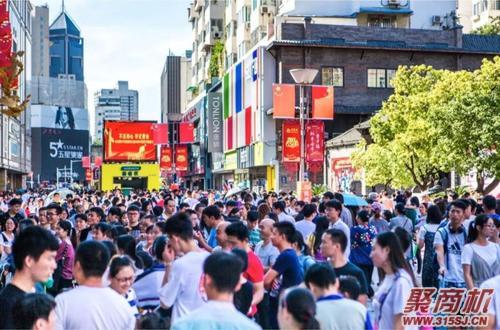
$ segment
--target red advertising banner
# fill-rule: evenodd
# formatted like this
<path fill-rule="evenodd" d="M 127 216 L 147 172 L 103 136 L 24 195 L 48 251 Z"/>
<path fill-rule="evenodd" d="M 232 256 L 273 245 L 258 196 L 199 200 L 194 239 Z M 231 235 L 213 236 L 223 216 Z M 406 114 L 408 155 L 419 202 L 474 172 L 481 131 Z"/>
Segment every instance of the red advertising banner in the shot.
<path fill-rule="evenodd" d="M 94 161 L 94 166 L 96 167 L 100 167 L 102 164 L 102 157 L 100 156 L 95 156 Z"/>
<path fill-rule="evenodd" d="M 273 118 L 295 118 L 295 85 L 291 84 L 273 84 Z"/>
<path fill-rule="evenodd" d="M 175 151 L 175 169 L 178 171 L 187 171 L 188 169 L 188 150 L 187 146 L 176 146 Z"/>
<path fill-rule="evenodd" d="M 160 167 L 163 171 L 164 170 L 170 171 L 172 168 L 172 150 L 171 148 L 166 146 L 162 146 L 161 150 L 160 163 Z"/>
<path fill-rule="evenodd" d="M 91 181 L 92 183 L 93 176 L 93 172 L 91 168 L 86 168 L 85 171 L 85 175 L 86 181 L 90 183 Z"/>
<path fill-rule="evenodd" d="M 82 167 L 85 168 L 90 168 L 91 166 L 90 162 L 90 158 L 89 156 L 85 156 L 83 157 L 82 158 Z"/>
<path fill-rule="evenodd" d="M 154 124 L 152 125 L 153 137 L 154 144 L 160 145 L 167 144 L 168 144 L 168 125 L 167 123 L 164 123 L 160 124 Z"/>
<path fill-rule="evenodd" d="M 152 128 L 153 122 L 139 122 L 117 121 L 104 121 L 104 161 L 156 161 L 156 147 L 153 140 L 153 135 Z"/>
<path fill-rule="evenodd" d="M 283 122 L 282 127 L 282 162 L 291 162 L 300 163 L 300 154 L 301 144 L 300 124 L 298 120 L 289 120 Z"/>
<path fill-rule="evenodd" d="M 312 86 L 312 119 L 332 120 L 334 117 L 334 91 L 333 86 Z"/>
<path fill-rule="evenodd" d="M 306 132 L 305 136 L 306 146 L 306 161 L 309 163 L 317 162 L 318 163 L 323 163 L 324 161 L 325 148 L 324 139 L 324 131 L 325 129 L 323 121 L 309 121 L 306 125 Z"/>
<path fill-rule="evenodd" d="M 179 143 L 182 144 L 186 144 L 193 143 L 194 141 L 194 124 L 189 122 L 182 122 L 180 123 L 179 124 Z"/>

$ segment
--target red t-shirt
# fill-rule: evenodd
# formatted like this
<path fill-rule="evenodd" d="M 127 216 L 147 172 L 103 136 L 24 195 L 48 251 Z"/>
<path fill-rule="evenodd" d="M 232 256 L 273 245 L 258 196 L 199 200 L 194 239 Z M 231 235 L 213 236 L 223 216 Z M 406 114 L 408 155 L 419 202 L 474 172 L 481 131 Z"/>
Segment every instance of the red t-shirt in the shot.
<path fill-rule="evenodd" d="M 261 261 L 253 251 L 247 251 L 248 261 L 248 266 L 246 270 L 243 275 L 249 281 L 253 283 L 263 282 L 264 278 L 264 270 Z M 257 307 L 254 305 L 252 305 L 251 310 L 247 315 L 252 316 L 257 313 Z"/>

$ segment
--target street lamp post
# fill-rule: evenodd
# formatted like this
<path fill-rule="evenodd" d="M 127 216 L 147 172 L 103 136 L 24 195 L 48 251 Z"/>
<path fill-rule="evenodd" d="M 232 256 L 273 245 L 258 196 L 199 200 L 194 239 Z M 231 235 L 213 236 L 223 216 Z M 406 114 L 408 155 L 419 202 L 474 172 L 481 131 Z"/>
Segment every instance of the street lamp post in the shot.
<path fill-rule="evenodd" d="M 299 118 L 300 122 L 301 138 L 300 159 L 299 168 L 299 182 L 305 181 L 305 123 L 308 118 L 308 109 L 305 104 L 305 100 L 304 91 L 305 86 L 311 84 L 314 80 L 319 70 L 313 69 L 291 69 L 290 72 L 296 84 L 299 85 L 299 108 L 300 114 Z"/>

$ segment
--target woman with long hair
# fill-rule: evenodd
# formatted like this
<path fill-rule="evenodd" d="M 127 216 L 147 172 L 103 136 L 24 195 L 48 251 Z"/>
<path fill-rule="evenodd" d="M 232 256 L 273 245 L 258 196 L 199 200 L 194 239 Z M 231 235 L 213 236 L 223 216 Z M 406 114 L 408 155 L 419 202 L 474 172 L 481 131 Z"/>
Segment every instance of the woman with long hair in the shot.
<path fill-rule="evenodd" d="M 478 288 L 486 280 L 500 274 L 500 249 L 499 245 L 488 240 L 491 236 L 495 225 L 493 219 L 484 214 L 476 216 L 475 220 L 470 223 L 468 233 L 468 243 L 464 247 L 461 259 L 467 289 Z"/>
<path fill-rule="evenodd" d="M 438 288 L 438 277 L 434 269 L 434 259 L 436 253 L 434 247 L 434 238 L 440 223 L 443 217 L 438 206 L 434 205 L 430 205 L 427 210 L 426 223 L 420 227 L 418 234 L 418 246 L 420 250 L 424 249 L 424 254 L 422 268 L 422 287 L 434 287 Z"/>
<path fill-rule="evenodd" d="M 56 236 L 61 240 L 56 256 L 56 262 L 58 262 L 58 267 L 62 267 L 59 277 L 56 282 L 57 282 L 56 292 L 59 293 L 64 289 L 73 287 L 73 268 L 75 256 L 74 243 L 76 244 L 76 233 L 69 221 L 61 220 L 56 227 Z"/>
<path fill-rule="evenodd" d="M 18 225 L 16 221 L 12 218 L 8 218 L 2 225 L 0 229 L 1 229 L 0 234 L 0 264 L 6 261 L 8 257 L 12 252 L 12 245 L 15 238 L 15 233 Z"/>
<path fill-rule="evenodd" d="M 110 288 L 115 291 L 126 299 L 134 314 L 138 314 L 137 301 L 134 289 L 132 288 L 135 278 L 135 270 L 133 264 L 134 262 L 127 256 L 116 256 L 111 259 L 109 266 L 109 278 Z"/>
<path fill-rule="evenodd" d="M 392 232 L 386 232 L 377 236 L 371 254 L 374 266 L 379 267 L 384 278 L 374 297 L 373 306 L 376 315 L 375 321 L 379 329 L 403 329 L 402 319 L 403 311 L 411 290 L 415 285 L 416 282 L 413 273 L 405 259 L 404 252 L 399 240 L 396 234 Z"/>
<path fill-rule="evenodd" d="M 311 292 L 304 288 L 295 287 L 286 290 L 283 294 L 280 300 L 280 304 L 278 314 L 278 320 L 280 329 L 295 330 L 302 330 L 309 329 L 307 330 L 320 329 L 319 322 L 315 319 L 316 311 L 316 302 Z"/>
<path fill-rule="evenodd" d="M 301 265 L 303 273 L 304 274 L 306 273 L 310 266 L 312 266 L 315 262 L 314 258 L 311 257 L 309 248 L 304 241 L 302 234 L 298 231 L 294 232 L 292 246 L 296 253 L 299 260 L 299 264 Z"/>
<path fill-rule="evenodd" d="M 134 265 L 136 269 L 136 276 L 140 273 L 144 267 L 143 261 L 138 257 L 136 250 L 136 245 L 134 237 L 130 235 L 122 235 L 117 238 L 116 246 L 117 244 L 118 250 L 120 255 L 125 255 L 129 257 L 134 261 Z"/>
<path fill-rule="evenodd" d="M 311 255 L 313 256 L 316 261 L 323 261 L 326 259 L 322 255 L 320 251 L 321 240 L 323 233 L 327 230 L 329 226 L 329 220 L 325 217 L 319 217 L 316 221 L 316 225 L 315 232 L 311 235 L 310 235 L 307 243 L 311 251 Z"/>

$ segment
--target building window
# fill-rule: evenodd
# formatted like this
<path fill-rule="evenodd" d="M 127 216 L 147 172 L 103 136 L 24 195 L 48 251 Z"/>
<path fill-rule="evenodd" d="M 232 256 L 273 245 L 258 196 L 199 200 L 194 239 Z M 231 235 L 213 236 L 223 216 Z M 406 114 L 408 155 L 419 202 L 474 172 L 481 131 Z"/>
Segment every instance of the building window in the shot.
<path fill-rule="evenodd" d="M 376 15 L 378 16 L 368 16 L 368 26 L 380 27 L 387 28 L 395 28 L 396 26 L 396 21 L 395 17 L 391 16 L 382 16 Z"/>
<path fill-rule="evenodd" d="M 331 85 L 335 87 L 343 87 L 343 68 L 329 67 L 326 67 L 322 68 L 322 85 Z"/>
<path fill-rule="evenodd" d="M 391 81 L 395 75 L 396 70 L 392 69 L 368 69 L 368 88 L 393 88 Z"/>

